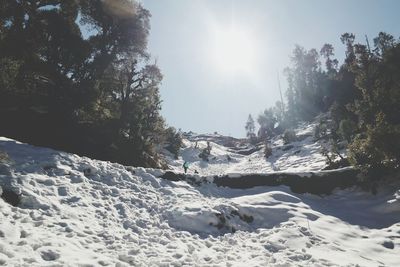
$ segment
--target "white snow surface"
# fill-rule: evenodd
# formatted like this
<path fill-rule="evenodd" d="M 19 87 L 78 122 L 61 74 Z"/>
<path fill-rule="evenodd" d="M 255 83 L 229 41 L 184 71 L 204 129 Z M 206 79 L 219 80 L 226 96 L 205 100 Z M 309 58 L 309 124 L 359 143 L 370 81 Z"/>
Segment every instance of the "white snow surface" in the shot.
<path fill-rule="evenodd" d="M 0 198 L 0 265 L 7 266 L 400 266 L 400 193 L 398 183 L 380 188 L 376 196 L 356 189 L 338 190 L 331 195 L 323 197 L 307 194 L 294 194 L 286 187 L 260 187 L 243 190 L 218 187 L 212 184 L 193 186 L 183 182 L 170 182 L 157 177 L 163 174 L 162 170 L 126 167 L 119 164 L 95 160 L 49 149 L 35 147 L 5 138 L 0 138 L 0 149 L 9 155 L 10 163 L 0 165 L 0 185 L 3 190 L 12 190 L 23 195 L 19 207 L 13 207 Z M 251 161 L 253 165 L 246 166 L 247 159 L 235 158 L 239 164 L 231 170 L 237 172 L 267 169 L 269 165 L 260 161 L 255 154 Z M 211 173 L 217 170 L 202 168 L 203 173 Z M 215 146 L 213 151 L 224 150 Z"/>
<path fill-rule="evenodd" d="M 271 140 L 272 154 L 267 160 L 264 155 L 264 147 L 249 155 L 242 155 L 236 150 L 219 144 L 214 140 L 224 137 L 217 134 L 200 135 L 190 134 L 188 138 L 183 139 L 184 146 L 181 150 L 177 161 L 166 150 L 167 159 L 170 168 L 176 172 L 183 172 L 183 164 L 185 161 L 189 163 L 189 173 L 193 174 L 195 170 L 201 175 L 223 175 L 242 174 L 267 173 L 283 171 L 288 172 L 304 173 L 314 171 L 318 171 L 326 167 L 326 161 L 325 157 L 321 155 L 321 148 L 325 143 L 314 140 L 314 129 L 318 122 L 301 124 L 294 130 L 299 140 L 285 145 L 280 135 Z M 198 156 L 204 148 L 207 147 L 207 141 L 209 141 L 212 148 L 208 163 Z M 232 160 L 227 160 L 229 156 Z"/>

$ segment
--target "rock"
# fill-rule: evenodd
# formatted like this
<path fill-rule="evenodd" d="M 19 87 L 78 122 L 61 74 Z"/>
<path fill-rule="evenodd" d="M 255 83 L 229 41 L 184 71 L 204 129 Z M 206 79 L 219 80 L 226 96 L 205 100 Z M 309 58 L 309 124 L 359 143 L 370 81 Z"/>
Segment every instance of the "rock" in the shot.
<path fill-rule="evenodd" d="M 58 188 L 58 192 L 59 196 L 67 196 L 69 193 L 68 187 L 64 186 L 62 186 Z"/>
<path fill-rule="evenodd" d="M 389 240 L 390 241 L 384 241 L 382 245 L 386 248 L 389 249 L 394 249 L 394 244 L 393 242 Z"/>
<path fill-rule="evenodd" d="M 2 192 L 1 197 L 4 201 L 13 206 L 17 206 L 20 204 L 21 200 L 21 196 L 13 191 L 8 189 L 3 189 Z"/>
<path fill-rule="evenodd" d="M 53 261 L 59 258 L 60 256 L 60 254 L 56 252 L 49 249 L 48 250 L 44 250 L 40 252 L 40 254 L 43 260 L 48 261 Z"/>
<path fill-rule="evenodd" d="M 71 182 L 72 183 L 80 183 L 84 182 L 84 176 L 80 175 L 73 174 L 70 176 Z"/>

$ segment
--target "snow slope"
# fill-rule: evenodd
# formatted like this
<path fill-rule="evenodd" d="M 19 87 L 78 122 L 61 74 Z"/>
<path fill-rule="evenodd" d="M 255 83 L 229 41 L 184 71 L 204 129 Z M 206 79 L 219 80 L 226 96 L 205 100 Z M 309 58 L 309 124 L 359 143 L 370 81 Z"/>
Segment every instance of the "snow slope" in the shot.
<path fill-rule="evenodd" d="M 296 172 L 303 172 L 318 171 L 326 167 L 326 162 L 325 157 L 320 154 L 321 148 L 324 143 L 314 140 L 314 129 L 318 122 L 308 124 L 300 124 L 295 130 L 297 136 L 299 140 L 286 145 L 280 136 L 276 137 L 271 140 L 272 154 L 268 159 L 264 159 L 264 147 L 259 147 L 257 151 L 248 155 L 244 155 L 240 153 L 241 149 L 235 149 L 222 144 L 221 140 L 228 138 L 232 142 L 240 146 L 240 140 L 221 136 L 217 134 L 201 135 L 192 134 L 187 134 L 184 140 L 184 146 L 181 150 L 179 159 L 175 160 L 172 156 L 167 154 L 167 158 L 170 168 L 176 172 L 183 172 L 182 166 L 185 161 L 190 162 L 189 172 L 193 173 L 195 169 L 200 175 L 219 175 L 237 173 L 268 173 L 277 171 Z M 207 141 L 210 142 L 212 148 L 208 163 L 197 157 L 207 145 Z M 232 160 L 227 160 L 229 156 Z M 242 147 L 249 149 L 249 147 Z"/>
<path fill-rule="evenodd" d="M 336 192 L 323 198 L 311 195 L 299 195 L 291 193 L 286 187 L 264 187 L 242 190 L 215 187 L 212 183 L 194 187 L 184 182 L 172 182 L 156 178 L 164 172 L 160 170 L 127 167 L 117 164 L 94 160 L 48 149 L 34 147 L 4 138 L 0 138 L 0 149 L 7 152 L 12 162 L 0 166 L 0 185 L 4 191 L 11 190 L 22 194 L 22 201 L 16 208 L 0 199 L 0 265 L 13 266 L 244 266 L 400 266 L 400 192 L 395 192 L 396 185 L 380 189 L 377 196 L 354 189 Z"/>

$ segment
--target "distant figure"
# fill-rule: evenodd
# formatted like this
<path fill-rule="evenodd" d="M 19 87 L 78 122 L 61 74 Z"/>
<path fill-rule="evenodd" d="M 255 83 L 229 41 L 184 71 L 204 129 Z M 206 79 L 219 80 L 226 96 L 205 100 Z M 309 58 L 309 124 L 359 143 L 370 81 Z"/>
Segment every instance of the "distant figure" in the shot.
<path fill-rule="evenodd" d="M 195 174 L 199 174 L 199 173 L 196 169 L 194 172 Z"/>
<path fill-rule="evenodd" d="M 184 171 L 186 175 L 189 165 L 189 164 L 186 160 L 183 165 Z"/>

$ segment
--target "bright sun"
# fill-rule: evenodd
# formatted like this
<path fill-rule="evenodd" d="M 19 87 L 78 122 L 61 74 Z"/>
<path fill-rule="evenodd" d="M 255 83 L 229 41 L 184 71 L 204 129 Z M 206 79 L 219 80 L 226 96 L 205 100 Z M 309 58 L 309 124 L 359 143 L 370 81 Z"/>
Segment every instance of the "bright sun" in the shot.
<path fill-rule="evenodd" d="M 245 73 L 245 74 L 250 72 L 255 68 L 256 62 L 256 52 L 257 50 L 255 41 L 250 34 L 242 29 L 234 27 L 226 30 L 219 29 L 215 31 L 212 57 L 217 69 L 225 73 L 234 74 Z"/>

